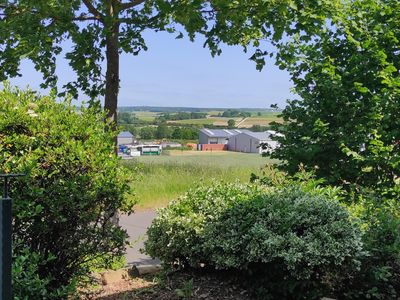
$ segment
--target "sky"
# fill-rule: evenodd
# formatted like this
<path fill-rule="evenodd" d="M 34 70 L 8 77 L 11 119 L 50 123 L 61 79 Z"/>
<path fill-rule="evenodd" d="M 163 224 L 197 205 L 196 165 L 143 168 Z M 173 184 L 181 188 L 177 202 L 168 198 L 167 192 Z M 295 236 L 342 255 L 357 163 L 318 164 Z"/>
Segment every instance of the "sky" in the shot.
<path fill-rule="evenodd" d="M 277 68 L 274 64 L 273 59 L 267 58 L 267 64 L 261 72 L 256 70 L 255 63 L 249 60 L 251 53 L 244 53 L 240 47 L 234 46 L 223 46 L 221 55 L 213 58 L 208 49 L 203 48 L 203 42 L 200 38 L 191 43 L 188 39 L 175 39 L 175 35 L 164 32 L 156 32 L 147 31 L 144 36 L 149 49 L 136 56 L 122 53 L 120 64 L 120 89 L 119 106 L 159 106 L 249 108 L 269 108 L 271 104 L 276 104 L 280 107 L 284 107 L 287 99 L 291 99 L 295 97 L 290 91 L 292 86 L 288 73 Z M 36 72 L 32 64 L 28 61 L 23 61 L 21 68 L 22 77 L 9 80 L 12 84 L 21 87 L 28 86 L 38 91 L 42 76 Z M 60 85 L 76 77 L 66 61 L 61 56 L 57 66 L 57 71 L 60 81 Z M 71 46 L 66 42 L 63 46 L 67 49 Z M 87 101 L 86 97 L 82 95 L 80 101 Z"/>

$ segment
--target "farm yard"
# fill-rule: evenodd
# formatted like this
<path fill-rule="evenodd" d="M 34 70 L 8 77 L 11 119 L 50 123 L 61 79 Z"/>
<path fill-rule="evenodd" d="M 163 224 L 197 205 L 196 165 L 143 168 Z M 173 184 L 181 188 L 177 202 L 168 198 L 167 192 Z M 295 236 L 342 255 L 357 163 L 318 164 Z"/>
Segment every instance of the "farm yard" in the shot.
<path fill-rule="evenodd" d="M 144 209 L 155 208 L 165 206 L 171 200 L 175 199 L 189 189 L 202 184 L 210 184 L 216 181 L 235 182 L 233 181 L 245 182 L 249 182 L 251 173 L 259 173 L 261 168 L 267 164 L 273 163 L 274 161 L 256 154 L 252 154 L 222 151 L 212 152 L 182 151 L 177 150 L 175 151 L 165 151 L 163 156 L 144 156 L 135 158 L 135 160 L 123 161 L 124 165 L 133 170 L 139 168 L 140 177 L 133 180 L 131 184 L 139 203 L 137 209 Z"/>

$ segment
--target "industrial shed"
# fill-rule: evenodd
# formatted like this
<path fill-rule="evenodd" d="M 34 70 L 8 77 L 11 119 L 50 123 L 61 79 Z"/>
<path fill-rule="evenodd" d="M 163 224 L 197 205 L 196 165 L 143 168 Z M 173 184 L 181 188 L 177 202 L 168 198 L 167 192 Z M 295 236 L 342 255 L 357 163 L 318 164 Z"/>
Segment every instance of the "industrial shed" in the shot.
<path fill-rule="evenodd" d="M 228 141 L 230 137 L 234 136 L 243 132 L 244 132 L 244 130 L 232 129 L 200 129 L 199 134 L 199 144 L 228 144 Z"/>
<path fill-rule="evenodd" d="M 128 131 L 122 131 L 117 137 L 117 141 L 118 145 L 130 145 L 134 143 L 134 136 Z"/>
<path fill-rule="evenodd" d="M 280 134 L 274 131 L 270 130 L 263 132 L 258 132 L 244 131 L 236 135 L 232 136 L 228 139 L 228 150 L 231 151 L 251 153 L 260 153 L 272 151 L 278 147 L 278 142 L 272 140 L 272 136 Z M 265 143 L 269 145 L 269 149 L 262 149 L 260 146 L 261 143 Z"/>

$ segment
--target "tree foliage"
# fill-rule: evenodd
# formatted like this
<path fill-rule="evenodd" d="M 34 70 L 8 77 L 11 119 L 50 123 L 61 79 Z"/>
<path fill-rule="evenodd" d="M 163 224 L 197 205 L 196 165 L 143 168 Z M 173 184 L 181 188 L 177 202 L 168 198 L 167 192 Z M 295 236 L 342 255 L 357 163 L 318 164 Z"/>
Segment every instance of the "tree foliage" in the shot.
<path fill-rule="evenodd" d="M 249 112 L 237 110 L 231 109 L 229 109 L 225 111 L 220 115 L 223 117 L 231 118 L 240 117 L 246 118 L 251 116 L 251 113 Z"/>
<path fill-rule="evenodd" d="M 290 36 L 297 32 L 306 32 L 311 33 L 317 31 L 334 10 L 340 5 L 340 1 L 285 0 L 281 1 L 249 0 L 234 1 L 224 0 L 213 1 L 147 0 L 74 0 L 70 1 L 40 0 L 3 0 L 0 5 L 0 80 L 21 75 L 19 67 L 22 59 L 30 59 L 34 64 L 36 69 L 43 74 L 43 87 L 56 87 L 57 80 L 56 61 L 61 52 L 65 51 L 65 57 L 76 74 L 76 80 L 67 83 L 62 89 L 77 97 L 80 90 L 92 98 L 105 95 L 105 107 L 112 119 L 116 120 L 119 86 L 119 57 L 122 52 L 137 55 L 148 48 L 142 34 L 146 30 L 165 30 L 176 33 L 176 28 L 184 28 L 192 41 L 198 33 L 205 36 L 205 44 L 214 56 L 221 53 L 220 42 L 243 45 L 246 52 L 249 44 L 257 48 L 250 58 L 257 62 L 257 68 L 264 66 L 264 56 L 268 54 L 260 45 L 260 40 L 279 41 L 285 34 Z M 72 45 L 71 49 L 63 48 L 67 39 Z M 182 38 L 183 34 L 179 33 L 176 38 Z M 106 69 L 105 75 L 103 69 L 105 65 Z"/>
<path fill-rule="evenodd" d="M 326 183 L 343 186 L 347 189 L 346 199 L 352 201 L 357 215 L 363 219 L 363 239 L 368 256 L 362 258 L 360 270 L 351 273 L 351 280 L 341 288 L 346 299 L 393 299 L 399 296 L 400 257 L 399 252 L 399 226 L 400 222 L 398 202 L 400 195 L 400 125 L 399 121 L 400 103 L 399 51 L 400 43 L 399 2 L 391 0 L 346 1 L 343 10 L 316 35 L 306 40 L 299 35 L 288 42 L 280 44 L 278 64 L 289 71 L 300 99 L 290 101 L 282 114 L 285 124 L 275 124 L 275 129 L 283 133 L 284 137 L 277 137 L 281 146 L 272 156 L 281 160 L 281 168 L 292 174 L 301 166 L 307 170 L 313 170 L 317 176 Z"/>
<path fill-rule="evenodd" d="M 207 117 L 207 113 L 199 112 L 178 112 L 174 113 L 161 113 L 157 118 L 157 120 L 161 122 L 170 121 L 180 120 L 193 119 L 202 119 Z"/>
<path fill-rule="evenodd" d="M 331 184 L 377 187 L 393 187 L 398 185 L 400 170 L 400 83 L 399 71 L 400 67 L 399 51 L 400 43 L 399 2 L 390 0 L 380 1 L 350 1 L 339 16 L 321 30 L 318 36 L 305 40 L 300 36 L 281 46 L 278 64 L 288 70 L 295 85 L 295 90 L 302 100 L 292 100 L 281 114 L 286 122 L 284 126 L 279 125 L 279 130 L 286 136 L 279 138 L 281 146 L 272 156 L 282 160 L 282 167 L 293 174 L 301 163 L 307 170 L 315 170 L 318 176 L 326 179 Z"/>
<path fill-rule="evenodd" d="M 203 187 L 190 191 L 178 200 L 161 210 L 148 231 L 149 240 L 145 242 L 146 250 L 152 256 L 161 258 L 165 263 L 176 264 L 198 268 L 203 263 L 206 268 L 231 270 L 238 275 L 244 275 L 243 280 L 260 299 L 318 299 L 332 292 L 332 287 L 346 277 L 339 276 L 342 271 L 356 268 L 362 247 L 360 230 L 350 219 L 347 210 L 336 201 L 327 197 L 330 189 L 314 187 L 306 191 L 307 187 L 293 182 L 285 186 L 265 188 L 258 185 L 216 184 L 211 187 Z"/>
<path fill-rule="evenodd" d="M 105 258 L 124 254 L 126 233 L 121 227 L 110 222 L 116 212 L 131 212 L 134 203 L 126 200 L 125 194 L 129 189 L 127 172 L 119 163 L 119 159 L 114 155 L 113 132 L 105 129 L 104 116 L 92 108 L 81 107 L 79 111 L 66 100 L 60 103 L 53 97 L 40 97 L 29 91 L 12 90 L 8 87 L 0 93 L 0 169 L 2 173 L 24 173 L 28 176 L 13 182 L 11 193 L 14 200 L 13 210 L 13 252 L 15 259 L 14 281 L 22 300 L 25 296 L 31 299 L 57 299 L 64 298 L 56 294 L 75 279 L 88 274 L 90 263 L 102 261 L 106 262 Z M 42 295 L 43 290 L 47 290 L 49 295 Z M 32 295 L 35 290 L 38 294 Z"/>
<path fill-rule="evenodd" d="M 128 112 L 118 112 L 118 125 L 129 125 L 133 124 L 139 120 L 135 115 L 134 113 Z"/>
<path fill-rule="evenodd" d="M 162 123 L 158 125 L 155 132 L 155 138 L 159 139 L 170 138 L 172 134 L 172 129 L 169 127 L 168 127 L 166 123 Z"/>
<path fill-rule="evenodd" d="M 230 128 L 235 128 L 235 125 L 236 123 L 234 119 L 229 119 L 227 123 L 229 129 Z"/>

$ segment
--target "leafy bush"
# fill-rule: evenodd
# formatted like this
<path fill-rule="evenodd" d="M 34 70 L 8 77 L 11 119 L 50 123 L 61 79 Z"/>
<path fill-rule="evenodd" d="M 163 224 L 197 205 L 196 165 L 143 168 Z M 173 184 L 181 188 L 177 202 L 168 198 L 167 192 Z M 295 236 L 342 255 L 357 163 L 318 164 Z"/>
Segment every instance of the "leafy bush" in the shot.
<path fill-rule="evenodd" d="M 205 227 L 218 219 L 218 218 L 227 208 L 231 207 L 237 202 L 245 201 L 253 195 L 261 193 L 260 188 L 234 184 L 218 184 L 213 187 L 204 187 L 189 191 L 177 201 L 172 201 L 167 208 L 159 210 L 158 216 L 153 222 L 147 233 L 149 239 L 145 242 L 146 250 L 151 256 L 157 257 L 167 263 L 179 261 L 180 264 L 184 265 L 197 266 L 201 263 L 208 262 L 208 256 L 204 249 L 205 240 L 204 231 Z"/>
<path fill-rule="evenodd" d="M 277 170 L 273 165 L 266 165 L 261 171 L 261 175 L 251 174 L 250 182 L 257 183 L 267 187 L 284 188 L 293 185 L 298 186 L 302 191 L 316 195 L 324 196 L 337 201 L 343 201 L 345 193 L 340 187 L 325 185 L 325 180 L 321 178 L 317 179 L 315 173 L 305 171 L 303 166 L 301 164 L 298 172 L 293 175 L 289 175 L 288 173 Z"/>
<path fill-rule="evenodd" d="M 317 299 L 341 280 L 340 272 L 357 267 L 357 258 L 361 253 L 361 234 L 356 224 L 352 222 L 346 209 L 337 202 L 324 196 L 303 191 L 299 186 L 294 185 L 281 188 L 266 188 L 255 185 L 219 184 L 210 188 L 203 187 L 188 193 L 178 201 L 174 202 L 168 207 L 159 211 L 159 214 L 148 231 L 149 238 L 146 244 L 146 250 L 150 255 L 158 257 L 167 263 L 177 262 L 196 267 L 201 263 L 213 268 L 243 271 L 249 277 L 262 298 L 292 299 Z"/>
<path fill-rule="evenodd" d="M 398 183 L 393 187 L 378 191 L 365 188 L 360 189 L 357 193 L 347 193 L 338 187 L 320 186 L 325 183 L 324 179 L 316 179 L 313 173 L 305 172 L 301 165 L 300 171 L 292 176 L 270 167 L 263 168 L 262 176 L 253 175 L 251 180 L 267 186 L 282 187 L 292 184 L 297 184 L 304 190 L 314 194 L 324 195 L 338 200 L 345 203 L 355 217 L 361 221 L 359 225 L 363 233 L 363 250 L 365 255 L 360 256 L 360 268 L 348 270 L 348 274 L 341 273 L 343 278 L 347 278 L 344 285 L 336 287 L 335 293 L 338 298 L 353 299 L 396 299 L 400 294 L 400 208 L 398 200 L 400 196 L 400 187 Z"/>
<path fill-rule="evenodd" d="M 13 280 L 21 282 L 30 280 L 26 276 L 37 279 L 50 295 L 68 285 L 81 275 L 88 274 L 90 261 L 106 261 L 97 258 L 122 255 L 125 246 L 126 232 L 110 221 L 118 210 L 130 212 L 134 203 L 126 201 L 124 196 L 128 189 L 128 174 L 119 164 L 119 160 L 114 154 L 113 138 L 116 133 L 105 130 L 104 116 L 93 108 L 82 107 L 78 110 L 67 100 L 58 103 L 54 97 L 40 97 L 29 91 L 22 91 L 6 87 L 0 94 L 0 172 L 26 172 L 26 177 L 13 182 L 11 194 L 14 199 L 14 252 L 16 265 L 28 251 L 35 254 L 25 259 L 31 263 L 23 264 L 24 270 Z M 20 297 L 24 298 L 24 291 L 29 299 L 33 299 L 28 288 L 21 290 Z M 35 269 L 31 268 L 33 259 L 40 261 Z"/>
<path fill-rule="evenodd" d="M 73 283 L 67 286 L 63 286 L 56 289 L 48 289 L 48 286 L 53 279 L 50 277 L 44 277 L 38 274 L 39 266 L 48 263 L 42 259 L 41 255 L 30 252 L 27 248 L 20 251 L 13 261 L 12 271 L 13 277 L 13 296 L 15 300 L 20 300 L 41 299 L 45 300 L 50 299 L 62 299 L 67 298 L 68 294 L 70 294 L 74 287 Z M 49 258 L 50 260 L 55 258 Z"/>
<path fill-rule="evenodd" d="M 398 198 L 391 199 L 383 199 L 373 193 L 363 197 L 358 203 L 351 206 L 354 214 L 362 221 L 361 226 L 364 232 L 363 238 L 364 244 L 364 248 L 368 254 L 362 258 L 360 269 L 350 274 L 351 280 L 346 283 L 342 288 L 341 294 L 345 295 L 346 299 L 397 299 L 400 295 L 400 206 L 398 202 Z"/>

